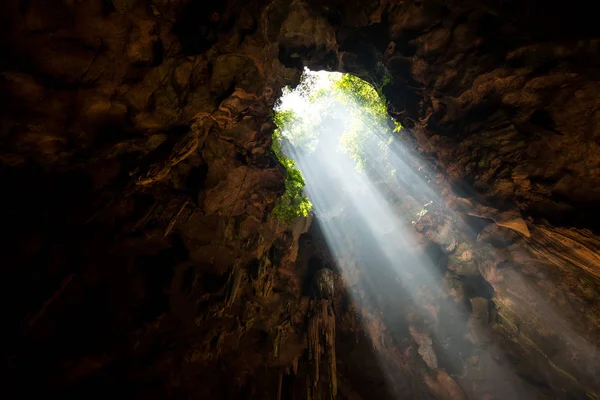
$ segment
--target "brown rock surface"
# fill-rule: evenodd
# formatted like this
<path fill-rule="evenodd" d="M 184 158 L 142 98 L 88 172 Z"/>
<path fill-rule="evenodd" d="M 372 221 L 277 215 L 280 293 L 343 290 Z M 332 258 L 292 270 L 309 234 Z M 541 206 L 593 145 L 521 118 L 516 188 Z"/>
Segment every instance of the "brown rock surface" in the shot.
<path fill-rule="evenodd" d="M 600 219 L 597 209 L 600 198 L 600 32 L 590 5 L 580 1 L 356 1 L 352 0 L 217 2 L 182 0 L 4 0 L 0 6 L 0 115 L 0 176 L 2 184 L 2 299 L 5 333 L 0 359 L 3 379 L 1 398 L 28 398 L 41 393 L 71 398 L 103 398 L 116 395 L 133 398 L 295 399 L 320 398 L 514 399 L 518 398 L 579 399 L 600 397 Z M 384 271 L 370 276 L 377 259 L 344 258 L 342 269 L 328 253 L 318 226 L 305 219 L 288 226 L 270 216 L 276 200 L 282 194 L 285 174 L 270 149 L 273 126 L 269 112 L 284 86 L 298 82 L 302 67 L 350 72 L 384 87 L 390 114 L 407 128 L 398 134 L 415 159 L 432 171 L 431 186 L 445 198 L 415 225 L 415 257 L 431 257 L 440 272 L 435 286 L 412 287 L 414 281 L 399 282 Z M 369 278 L 378 285 L 376 293 L 361 292 L 355 284 Z M 326 275 L 326 289 L 315 295 L 309 283 Z M 417 306 L 403 289 L 411 287 L 423 299 Z"/>

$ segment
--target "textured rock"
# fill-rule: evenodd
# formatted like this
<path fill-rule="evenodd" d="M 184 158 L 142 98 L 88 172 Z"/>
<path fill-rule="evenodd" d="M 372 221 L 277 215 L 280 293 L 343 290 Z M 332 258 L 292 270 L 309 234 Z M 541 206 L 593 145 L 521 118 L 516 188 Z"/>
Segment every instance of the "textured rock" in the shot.
<path fill-rule="evenodd" d="M 1 87 L 0 174 L 3 184 L 2 298 L 8 346 L 0 356 L 6 384 L 1 393 L 6 398 L 31 397 L 37 390 L 68 397 L 103 397 L 117 393 L 136 398 L 216 398 L 276 399 L 335 398 L 364 398 L 513 399 L 518 394 L 536 399 L 599 397 L 600 270 L 597 205 L 600 198 L 599 81 L 600 35 L 589 4 L 527 1 L 286 1 L 256 2 L 6 0 L 0 5 Z M 283 189 L 284 173 L 269 150 L 273 126 L 269 112 L 284 85 L 297 83 L 303 66 L 351 72 L 383 87 L 391 114 L 407 128 L 398 134 L 415 155 L 430 162 L 432 187 L 444 196 L 415 226 L 415 253 L 431 257 L 440 271 L 435 288 L 400 281 L 385 272 L 370 276 L 379 286 L 376 294 L 360 292 L 356 283 L 365 280 L 373 259 L 345 258 L 337 267 L 321 241 L 308 245 L 298 243 L 310 222 L 304 219 L 289 227 L 269 215 Z M 316 275 L 310 256 L 323 261 L 315 299 L 308 284 Z M 411 287 L 424 301 L 417 307 L 400 287 Z M 489 379 L 510 371 L 505 380 Z"/>

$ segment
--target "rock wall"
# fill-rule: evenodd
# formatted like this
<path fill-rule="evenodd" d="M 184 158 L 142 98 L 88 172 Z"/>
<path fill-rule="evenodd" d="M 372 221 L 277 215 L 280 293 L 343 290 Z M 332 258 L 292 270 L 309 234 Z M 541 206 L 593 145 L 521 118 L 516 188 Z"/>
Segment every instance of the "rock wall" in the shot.
<path fill-rule="evenodd" d="M 115 393 L 148 398 L 304 398 L 316 379 L 307 349 L 324 346 L 326 357 L 338 358 L 321 381 L 330 396 L 336 380 L 338 398 L 367 398 L 381 388 L 381 357 L 399 373 L 389 395 L 422 398 L 507 398 L 477 372 L 507 362 L 538 398 L 597 398 L 600 314 L 597 203 L 600 192 L 598 66 L 600 38 L 590 5 L 549 1 L 294 1 L 218 2 L 143 0 L 7 0 L 0 5 L 1 84 L 0 175 L 3 183 L 2 298 L 8 337 L 1 353 L 5 398 L 22 398 L 42 390 L 67 396 L 103 397 Z M 465 324 L 447 337 L 463 337 L 474 323 L 494 336 L 495 347 L 470 334 L 468 347 L 480 353 L 459 355 L 462 367 L 455 371 L 438 362 L 441 353 L 428 331 L 435 323 L 410 320 L 410 310 L 392 314 L 387 310 L 353 310 L 338 276 L 335 300 L 313 299 L 305 290 L 308 264 L 296 261 L 299 236 L 308 229 L 308 220 L 288 226 L 269 217 L 276 200 L 283 191 L 284 171 L 269 150 L 273 126 L 269 113 L 283 86 L 297 82 L 303 67 L 350 72 L 384 86 L 390 113 L 406 127 L 401 139 L 431 168 L 429 179 L 445 200 L 414 231 L 440 255 L 449 291 L 431 299 L 437 314 L 447 299 L 466 304 Z M 335 325 L 337 352 L 332 353 L 331 325 Z M 339 349 L 356 352 L 345 359 Z"/>

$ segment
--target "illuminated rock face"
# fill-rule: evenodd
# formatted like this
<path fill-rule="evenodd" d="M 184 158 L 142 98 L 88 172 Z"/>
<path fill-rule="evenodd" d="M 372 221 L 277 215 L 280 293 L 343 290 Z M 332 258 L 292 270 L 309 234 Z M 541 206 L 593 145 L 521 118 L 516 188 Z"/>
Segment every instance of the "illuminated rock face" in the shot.
<path fill-rule="evenodd" d="M 145 398 L 302 399 L 311 398 L 364 398 L 513 399 L 515 391 L 530 398 L 582 398 L 599 396 L 600 268 L 597 206 L 600 195 L 598 64 L 600 42 L 593 13 L 577 2 L 344 1 L 288 2 L 85 1 L 7 0 L 0 7 L 2 39 L 0 170 L 3 186 L 2 292 L 8 340 L 1 358 L 6 383 L 1 395 L 18 399 L 41 389 L 68 396 L 91 397 L 116 393 Z M 385 308 L 358 308 L 350 300 L 350 281 L 363 279 L 368 264 L 360 263 L 351 277 L 317 271 L 335 268 L 316 227 L 303 219 L 290 227 L 268 217 L 283 189 L 284 173 L 269 149 L 273 128 L 269 113 L 283 86 L 297 82 L 303 66 L 354 73 L 383 87 L 392 115 L 409 129 L 400 134 L 404 143 L 437 172 L 428 179 L 447 202 L 415 223 L 414 235 L 423 245 L 415 250 L 436 259 L 445 291 L 421 288 L 429 317 L 422 319 L 392 278 L 378 275 L 378 297 L 395 300 Z M 324 296 L 311 299 L 310 281 L 321 274 L 327 275 Z M 515 372 L 506 382 L 487 378 L 508 369 Z"/>

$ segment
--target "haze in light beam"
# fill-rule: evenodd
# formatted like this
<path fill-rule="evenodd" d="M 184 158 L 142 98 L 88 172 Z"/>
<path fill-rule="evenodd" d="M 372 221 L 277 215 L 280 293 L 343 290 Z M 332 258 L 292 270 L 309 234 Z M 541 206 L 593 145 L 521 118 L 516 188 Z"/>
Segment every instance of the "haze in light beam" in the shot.
<path fill-rule="evenodd" d="M 312 76 L 313 88 L 302 87 L 301 91 L 285 91 L 277 110 L 292 110 L 300 120 L 309 122 L 318 143 L 313 150 L 294 147 L 292 134 L 281 133 L 291 141 L 284 144 L 284 151 L 296 162 L 306 181 L 306 193 L 313 204 L 316 218 L 358 309 L 376 314 L 378 309 L 384 312 L 383 319 L 390 321 L 390 332 L 394 332 L 394 321 L 404 320 L 409 328 L 399 329 L 387 339 L 400 343 L 403 334 L 409 336 L 417 346 L 418 355 L 433 372 L 443 366 L 458 373 L 465 362 L 465 354 L 476 353 L 484 360 L 481 349 L 474 350 L 474 345 L 469 336 L 478 336 L 478 341 L 490 342 L 483 330 L 469 323 L 467 305 L 451 300 L 447 293 L 452 290 L 444 276 L 445 272 L 439 261 L 444 255 L 440 249 L 434 249 L 415 232 L 415 224 L 432 209 L 443 203 L 428 181 L 433 174 L 391 134 L 391 129 L 381 130 L 361 114 L 359 105 L 346 104 L 333 96 L 324 96 L 322 101 L 311 99 L 311 93 L 331 90 L 342 75 L 305 71 Z M 507 367 L 492 363 L 478 378 L 492 382 L 498 399 L 526 399 L 535 397 Z M 350 129 L 361 131 L 359 145 L 365 160 L 365 167 L 360 170 L 343 140 Z M 392 389 L 401 371 L 397 371 L 397 361 L 384 351 L 379 354 L 380 362 Z M 566 335 L 583 350 L 592 351 L 575 333 L 566 329 Z M 433 234 L 444 237 L 444 229 L 450 229 L 451 217 L 441 221 L 442 231 Z M 456 245 L 451 238 L 440 240 L 440 248 Z M 382 337 L 370 337 L 374 345 L 382 341 Z M 374 336 L 379 332 L 364 328 Z M 493 343 L 487 346 L 488 353 L 494 347 Z"/>

